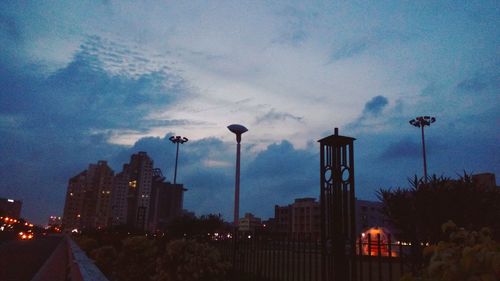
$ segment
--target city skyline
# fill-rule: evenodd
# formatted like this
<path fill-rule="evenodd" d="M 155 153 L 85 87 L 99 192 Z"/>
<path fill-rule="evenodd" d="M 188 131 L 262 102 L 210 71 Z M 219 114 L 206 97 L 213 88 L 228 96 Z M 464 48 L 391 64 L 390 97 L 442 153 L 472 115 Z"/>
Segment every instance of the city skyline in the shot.
<path fill-rule="evenodd" d="M 185 195 L 185 208 L 198 214 L 221 213 L 227 221 L 232 215 L 234 183 L 234 136 L 225 127 L 237 122 L 249 128 L 242 141 L 240 210 L 263 218 L 272 216 L 274 204 L 281 205 L 301 197 L 319 197 L 319 146 L 316 141 L 333 133 L 334 127 L 339 127 L 341 135 L 354 137 L 357 198 L 374 199 L 377 188 L 408 186 L 407 177 L 422 176 L 420 133 L 407 123 L 410 119 L 423 115 L 435 116 L 439 121 L 425 131 L 428 173 L 453 177 L 466 171 L 470 173 L 492 172 L 500 175 L 500 158 L 498 154 L 500 112 L 498 42 L 498 3 L 489 0 L 478 3 L 450 1 L 435 3 L 314 3 L 178 3 L 81 3 L 76 1 L 61 3 L 0 3 L 0 38 L 4 44 L 0 59 L 0 177 L 0 196 L 23 200 L 22 216 L 42 224 L 51 215 L 62 215 L 68 179 L 99 160 L 106 160 L 116 172 L 131 154 L 146 150 L 169 181 L 173 181 L 175 149 L 168 138 L 178 134 L 190 139 L 180 150 L 177 180 L 190 190 Z"/>

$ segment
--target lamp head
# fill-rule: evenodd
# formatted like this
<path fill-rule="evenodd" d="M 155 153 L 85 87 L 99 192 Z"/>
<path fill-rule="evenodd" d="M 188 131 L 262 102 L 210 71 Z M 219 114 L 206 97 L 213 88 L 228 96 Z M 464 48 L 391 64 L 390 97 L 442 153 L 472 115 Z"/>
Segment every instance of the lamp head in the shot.
<path fill-rule="evenodd" d="M 227 127 L 232 133 L 236 134 L 237 142 L 240 143 L 241 139 L 241 134 L 242 134 L 248 131 L 248 129 L 242 125 L 236 124 L 232 124 Z"/>

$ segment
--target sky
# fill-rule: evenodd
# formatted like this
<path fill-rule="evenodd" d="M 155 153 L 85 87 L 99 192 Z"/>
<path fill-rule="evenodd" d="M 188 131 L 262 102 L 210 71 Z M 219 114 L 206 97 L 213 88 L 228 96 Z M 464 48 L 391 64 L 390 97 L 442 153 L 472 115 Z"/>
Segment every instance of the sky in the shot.
<path fill-rule="evenodd" d="M 355 137 L 356 197 L 375 201 L 378 188 L 408 187 L 407 178 L 422 174 L 421 132 L 407 121 L 421 115 L 435 116 L 437 121 L 425 130 L 429 174 L 457 177 L 465 171 L 469 173 L 493 172 L 500 177 L 500 76 L 499 41 L 500 5 L 498 1 L 473 1 L 0 1 L 0 197 L 23 200 L 22 216 L 37 223 L 44 224 L 50 215 L 62 215 L 68 179 L 100 160 L 107 160 L 116 173 L 134 152 L 146 151 L 169 180 L 173 178 L 176 147 L 167 139 L 174 134 L 189 138 L 189 142 L 181 145 L 177 181 L 188 187 L 183 207 L 198 214 L 220 213 L 230 222 L 233 208 L 234 176 L 236 145 L 234 135 L 225 128 L 234 122 L 249 128 L 242 141 L 240 213 L 251 212 L 265 219 L 274 215 L 274 205 L 286 205 L 301 197 L 319 197 L 319 139 L 329 135 L 338 127 L 341 135 Z"/>

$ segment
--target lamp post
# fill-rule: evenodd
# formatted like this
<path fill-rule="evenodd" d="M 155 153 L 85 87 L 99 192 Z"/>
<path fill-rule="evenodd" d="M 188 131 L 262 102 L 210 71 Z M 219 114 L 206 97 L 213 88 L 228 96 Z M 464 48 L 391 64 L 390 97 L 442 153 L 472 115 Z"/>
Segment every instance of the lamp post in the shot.
<path fill-rule="evenodd" d="M 179 150 L 179 144 L 182 144 L 188 141 L 189 140 L 185 137 L 177 136 L 172 136 L 168 139 L 173 143 L 177 145 L 176 152 L 175 168 L 174 177 L 173 183 L 176 184 L 177 169 Z"/>
<path fill-rule="evenodd" d="M 236 159 L 236 163 L 235 186 L 235 190 L 234 213 L 234 226 L 236 227 L 238 226 L 239 218 L 239 200 L 240 178 L 240 154 L 241 144 L 240 146 L 241 139 L 241 135 L 247 131 L 249 130 L 245 127 L 241 125 L 237 124 L 232 124 L 227 127 L 232 133 L 236 134 L 237 148 Z"/>
<path fill-rule="evenodd" d="M 426 154 L 425 145 L 424 128 L 425 126 L 429 126 L 436 121 L 436 117 L 426 116 L 420 116 L 413 119 L 408 122 L 413 126 L 421 128 L 422 144 L 423 152 L 423 156 L 424 176 L 424 182 L 427 182 L 427 171 Z"/>

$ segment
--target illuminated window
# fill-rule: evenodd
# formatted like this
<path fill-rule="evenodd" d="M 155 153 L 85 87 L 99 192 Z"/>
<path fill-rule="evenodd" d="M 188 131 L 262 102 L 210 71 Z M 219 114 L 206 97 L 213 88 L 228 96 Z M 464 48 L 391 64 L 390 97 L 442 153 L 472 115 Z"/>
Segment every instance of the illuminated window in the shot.
<path fill-rule="evenodd" d="M 129 187 L 134 188 L 138 187 L 137 186 L 137 181 L 135 180 L 129 182 Z"/>

